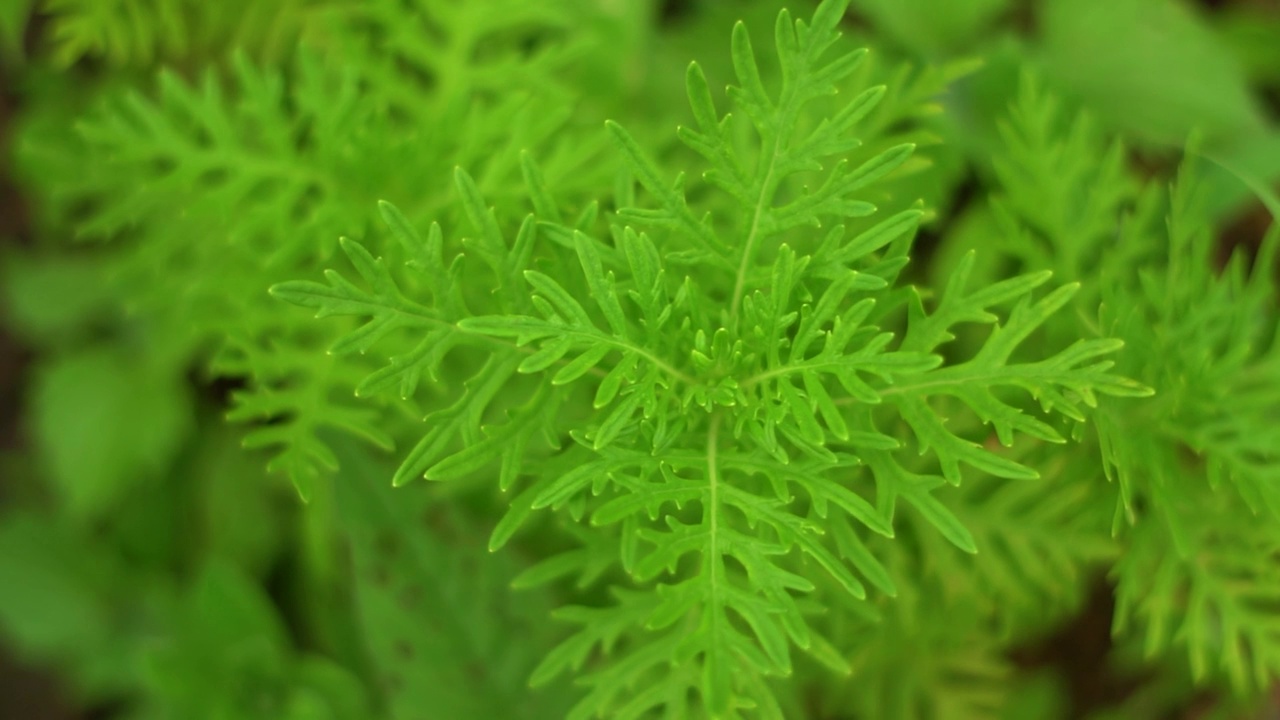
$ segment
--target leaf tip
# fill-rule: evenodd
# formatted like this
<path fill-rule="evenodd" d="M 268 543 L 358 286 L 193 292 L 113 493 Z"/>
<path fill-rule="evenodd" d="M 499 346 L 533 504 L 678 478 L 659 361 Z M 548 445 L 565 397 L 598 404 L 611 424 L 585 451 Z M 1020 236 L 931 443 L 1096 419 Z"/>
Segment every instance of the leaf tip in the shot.
<path fill-rule="evenodd" d="M 1046 269 L 1029 274 L 1029 283 L 1034 286 L 1038 286 L 1046 282 L 1053 277 L 1054 273 L 1053 270 Z"/>

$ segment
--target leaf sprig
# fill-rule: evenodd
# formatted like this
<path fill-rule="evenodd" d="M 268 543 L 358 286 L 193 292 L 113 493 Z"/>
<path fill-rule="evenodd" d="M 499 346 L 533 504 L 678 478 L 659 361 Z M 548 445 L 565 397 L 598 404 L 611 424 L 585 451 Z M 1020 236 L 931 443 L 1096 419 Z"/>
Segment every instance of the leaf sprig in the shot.
<path fill-rule="evenodd" d="M 463 382 L 452 402 L 426 416 L 430 427 L 394 479 L 458 480 L 498 466 L 500 488 L 515 491 L 508 514 L 495 528 L 490 548 L 503 547 L 536 510 L 551 509 L 590 526 L 618 555 L 612 571 L 591 570 L 611 591 L 559 614 L 580 626 L 533 674 L 537 683 L 571 671 L 588 690 L 570 717 L 640 717 L 657 708 L 679 717 L 694 703 L 714 717 L 782 717 L 766 678 L 791 674 L 795 647 L 841 669 L 840 652 L 812 626 L 814 612 L 868 596 L 867 582 L 886 595 L 897 593 L 895 579 L 867 545 L 872 536 L 892 538 L 899 497 L 956 546 L 975 553 L 975 539 L 946 505 L 944 487 L 962 482 L 962 466 L 1015 481 L 1035 479 L 1038 473 L 948 422 L 958 412 L 962 428 L 991 424 L 1002 446 L 1023 435 L 1039 442 L 1064 443 L 1062 433 L 1027 406 L 1079 422 L 1101 395 L 1141 396 L 1150 390 L 1111 372 L 1115 339 L 1082 340 L 1056 353 L 1039 352 L 1029 340 L 1077 291 L 1073 283 L 1034 298 L 1050 274 L 1036 273 L 971 288 L 972 255 L 960 261 L 936 304 L 912 287 L 893 287 L 922 212 L 910 206 L 871 226 L 863 219 L 877 212 L 864 193 L 904 164 L 914 147 L 901 144 L 864 159 L 851 133 L 884 93 L 882 86 L 862 90 L 827 116 L 814 116 L 814 101 L 841 91 L 866 51 L 843 47 L 837 28 L 847 2 L 825 0 L 807 23 L 780 12 L 775 30 L 780 90 L 770 93 L 743 24 L 733 30 L 731 105 L 749 122 L 749 134 L 718 113 L 705 75 L 695 62 L 685 76 L 695 124 L 677 135 L 710 166 L 696 192 L 682 175 L 669 183 L 661 167 L 620 124 L 606 125 L 626 168 L 653 202 L 620 207 L 603 240 L 590 213 L 565 226 L 530 157 L 524 172 L 537 213 L 524 219 L 510 243 L 465 171 L 456 174 L 458 196 L 475 235 L 446 266 L 439 226 L 422 239 L 390 205 L 382 211 L 414 271 L 401 280 L 360 244 L 342 244 L 369 291 L 330 271 L 327 284 L 291 281 L 272 292 L 321 314 L 363 317 L 365 324 L 338 342 L 341 350 L 367 350 L 389 335 L 412 335 L 417 349 L 392 359 L 367 385 L 399 378 L 401 390 L 412 396 L 420 377 Z M 569 552 L 532 576 L 541 581 L 588 572 L 594 552 Z M 995 325 L 973 356 L 956 360 L 944 346 L 970 324 Z"/>

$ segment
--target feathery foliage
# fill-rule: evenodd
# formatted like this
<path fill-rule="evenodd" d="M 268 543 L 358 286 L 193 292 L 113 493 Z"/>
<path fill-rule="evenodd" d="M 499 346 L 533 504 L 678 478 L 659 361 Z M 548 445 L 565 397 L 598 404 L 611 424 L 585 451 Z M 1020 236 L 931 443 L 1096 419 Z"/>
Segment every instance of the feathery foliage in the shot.
<path fill-rule="evenodd" d="M 549 207 L 525 219 L 511 240 L 464 170 L 455 176 L 471 233 L 447 262 L 439 225 L 422 237 L 389 205 L 382 212 L 427 294 L 411 300 L 385 262 L 351 240 L 342 247 L 368 290 L 331 271 L 326 284 L 304 281 L 276 285 L 274 295 L 331 314 L 367 319 L 336 347 L 367 349 L 383 336 L 408 331 L 422 340 L 366 384 L 395 371 L 410 391 L 421 375 L 436 376 L 453 351 L 476 353 L 456 395 L 425 418 L 430 428 L 396 474 L 397 485 L 418 476 L 442 482 L 497 467 L 501 488 L 515 491 L 510 512 L 495 530 L 491 548 L 501 547 L 531 509 L 560 509 L 617 537 L 617 567 L 610 604 L 574 606 L 561 614 L 580 627 L 535 672 L 535 682 L 584 665 L 597 651 L 610 657 L 581 678 L 588 691 L 571 716 L 639 717 L 655 707 L 681 716 L 693 695 L 712 716 L 780 716 L 764 678 L 792 673 L 792 647 L 808 651 L 831 644 L 815 634 L 798 603 L 808 593 L 828 604 L 810 576 L 827 573 L 845 593 L 863 599 L 867 583 L 893 596 L 896 581 L 864 544 L 869 533 L 891 537 L 899 497 L 960 549 L 975 551 L 974 538 L 949 509 L 940 488 L 961 483 L 962 465 L 1014 481 L 1036 479 L 1038 472 L 949 428 L 938 408 L 943 402 L 991 426 L 1006 447 L 1018 436 L 1063 443 L 1060 432 L 1005 393 L 1014 388 L 1045 411 L 1081 422 L 1100 394 L 1138 396 L 1147 389 L 1110 372 L 1116 340 L 1082 340 L 1059 352 L 1015 358 L 1021 344 L 1077 291 L 1074 284 L 1034 297 L 1050 276 L 1036 272 L 977 289 L 968 283 L 972 256 L 962 261 L 932 308 L 913 287 L 893 289 L 921 211 L 903 207 L 876 221 L 867 190 L 910 158 L 912 145 L 895 146 L 866 157 L 851 134 L 885 90 L 863 87 L 827 118 L 811 117 L 810 102 L 839 91 L 866 51 L 845 47 L 836 28 L 844 5 L 826 1 L 807 23 L 780 12 L 774 36 L 782 80 L 775 94 L 766 89 L 745 24 L 734 27 L 732 49 L 736 81 L 727 96 L 755 132 L 751 141 L 717 111 L 702 68 L 690 64 L 686 82 L 695 123 L 679 138 L 707 162 L 706 184 L 724 196 L 693 203 L 682 176 L 671 182 L 625 129 L 611 122 L 607 129 L 650 206 L 625 187 L 607 236 L 556 222 Z M 996 324 L 976 354 L 946 362 L 939 351 L 963 323 Z M 550 202 L 535 165 L 525 160 L 535 207 Z M 1003 324 L 991 310 L 1009 308 Z"/>
<path fill-rule="evenodd" d="M 126 306 L 161 326 L 171 363 L 183 363 L 212 343 L 222 345 L 209 367 L 214 376 L 249 379 L 250 386 L 237 394 L 231 419 L 270 423 L 246 435 L 246 445 L 278 448 L 272 467 L 287 474 L 306 498 L 321 475 L 337 469 L 336 458 L 323 437 L 328 429 L 354 432 L 388 448 L 393 439 L 382 429 L 388 411 L 352 403 L 349 388 L 366 370 L 358 361 L 331 362 L 318 355 L 342 332 L 291 323 L 264 293 L 273 279 L 309 269 L 330 254 L 314 251 L 314 238 L 362 233 L 372 183 L 393 194 L 416 195 L 415 216 L 442 208 L 448 191 L 433 178 L 458 162 L 474 166 L 488 189 L 501 195 L 517 168 L 501 166 L 502 153 L 489 155 L 494 144 L 547 148 L 550 177 L 561 177 L 593 154 L 592 146 L 561 147 L 550 138 L 567 122 L 565 114 L 544 109 L 561 98 L 553 72 L 587 49 L 553 45 L 538 33 L 553 33 L 558 19 L 555 6 L 490 15 L 476 10 L 439 11 L 431 28 L 396 26 L 394 3 L 362 5 L 319 44 L 300 47 L 287 76 L 236 54 L 225 79 L 210 71 L 196 84 L 161 72 L 157 100 L 134 92 L 110 93 L 104 107 L 79 126 L 78 139 L 50 138 L 29 148 L 30 163 L 65 154 L 67 141 L 95 160 L 87 173 L 76 164 L 57 180 L 53 196 L 68 215 L 86 206 L 91 210 L 77 225 L 79 235 L 126 243 L 105 273 Z M 529 72 L 545 63 L 524 97 L 496 91 L 491 78 Z M 453 50 L 465 59 L 485 48 L 482 61 L 462 63 L 454 56 L 420 52 L 420 41 L 438 34 L 457 45 Z M 510 44 L 533 43 L 529 58 L 493 47 L 493 35 Z M 485 127 L 488 134 L 469 131 L 467 144 L 454 145 L 445 139 L 461 134 L 462 128 Z M 394 28 L 389 54 L 375 47 L 375 39 Z M 425 87 L 447 78 L 449 84 L 424 96 Z M 405 153 L 417 158 L 413 165 L 395 162 Z M 590 173 L 573 173 L 579 181 L 590 182 Z"/>
<path fill-rule="evenodd" d="M 1012 140 L 996 166 L 1010 197 L 996 206 L 1001 222 L 1015 229 L 1019 220 L 1033 227 L 1049 251 L 1021 257 L 1027 262 L 1052 259 L 1063 272 L 1098 277 L 1103 309 L 1097 322 L 1082 314 L 1059 331 L 1069 333 L 1104 331 L 1121 337 L 1137 351 L 1126 354 L 1120 370 L 1157 388 L 1157 396 L 1138 404 L 1112 404 L 1098 416 L 1097 441 L 1105 475 L 1119 485 L 1114 515 L 1124 552 L 1114 569 L 1118 605 L 1115 623 L 1119 634 L 1140 620 L 1148 656 L 1176 640 L 1188 648 L 1195 678 L 1202 681 L 1212 668 L 1220 670 L 1238 690 L 1265 686 L 1276 671 L 1266 607 L 1275 601 L 1273 539 L 1277 505 L 1277 383 L 1275 257 L 1278 238 L 1273 226 L 1251 261 L 1237 249 L 1220 269 L 1194 144 L 1177 179 L 1167 193 L 1139 186 L 1122 165 L 1119 146 L 1107 150 L 1081 119 L 1060 139 L 1060 108 L 1026 83 L 1005 132 Z M 1088 165 L 1082 158 L 1107 157 L 1102 167 Z M 1109 224 L 1087 218 L 1110 218 Z"/>
<path fill-rule="evenodd" d="M 0 251 L 4 330 L 32 352 L 15 451 L 0 443 L 0 635 L 23 663 L 56 668 L 76 704 L 123 718 L 528 718 L 910 720 L 1176 717 L 1192 706 L 1225 720 L 1251 717 L 1280 679 L 1277 566 L 1280 375 L 1273 181 L 1280 173 L 1280 144 L 1266 106 L 1276 29 L 1228 2 L 1204 19 L 1174 0 L 1055 0 L 1043 3 L 846 0 L 665 4 L 650 0 L 226 0 L 24 0 L 0 4 L 0 66 L 20 104 L 10 169 L 32 212 L 0 215 L 0 230 L 24 241 Z"/>

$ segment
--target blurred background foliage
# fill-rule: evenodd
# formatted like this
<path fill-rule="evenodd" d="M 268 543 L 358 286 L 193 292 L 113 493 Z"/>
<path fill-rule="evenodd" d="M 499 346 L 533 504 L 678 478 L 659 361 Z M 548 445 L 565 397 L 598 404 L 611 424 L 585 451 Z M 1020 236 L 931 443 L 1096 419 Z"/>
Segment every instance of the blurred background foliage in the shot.
<path fill-rule="evenodd" d="M 242 720 L 560 718 L 572 697 L 565 687 L 528 691 L 527 675 L 557 637 L 546 619 L 555 591 L 512 593 L 511 581 L 544 552 L 535 545 L 493 555 L 483 551 L 499 499 L 475 486 L 390 489 L 393 456 L 366 448 L 404 443 L 395 433 L 358 439 L 339 432 L 378 417 L 407 417 L 412 405 L 355 402 L 349 391 L 368 369 L 324 362 L 322 351 L 342 329 L 298 324 L 265 295 L 268 284 L 322 268 L 340 236 L 369 233 L 377 198 L 392 199 L 419 224 L 446 213 L 453 165 L 466 166 L 492 203 L 523 203 L 516 149 L 535 147 L 554 188 L 583 204 L 613 179 L 593 168 L 605 145 L 600 120 L 617 117 L 654 148 L 687 113 L 679 80 L 692 57 L 722 78 L 733 20 L 768 29 L 779 4 L 771 0 L 491 0 L 463 3 L 387 0 L 0 0 L 0 303 L 0 719 Z M 1086 111 L 1091 134 L 1124 137 L 1126 164 L 1152 177 L 1169 175 L 1190 135 L 1213 161 L 1204 180 L 1207 214 L 1224 227 L 1223 247 L 1257 241 L 1270 217 L 1238 176 L 1274 186 L 1280 173 L 1280 5 L 1266 0 L 855 0 L 845 30 L 876 53 L 867 78 L 890 83 L 890 94 L 872 121 L 910 132 L 934 170 L 902 181 L 936 213 L 916 251 L 946 256 L 983 243 L 994 220 L 984 196 L 1013 170 L 993 162 L 1009 137 L 1000 127 L 1029 78 L 1061 101 L 1063 117 Z M 807 703 L 816 718 L 842 718 L 853 694 L 867 717 L 1261 718 L 1228 695 L 1191 691 L 1186 663 L 1149 664 L 1136 643 L 1110 641 L 1111 591 L 1096 576 L 1051 614 L 1037 597 L 1020 598 L 1025 644 L 975 643 L 958 619 L 934 617 L 907 592 L 863 633 L 865 662 L 847 686 L 825 688 Z M 1012 206 L 1037 207 L 1034 178 Z M 956 592 L 942 577 L 911 592 Z M 902 710 L 916 696 L 936 698 L 928 710 Z M 1113 556 L 1105 542 L 1082 553 L 1099 561 Z"/>

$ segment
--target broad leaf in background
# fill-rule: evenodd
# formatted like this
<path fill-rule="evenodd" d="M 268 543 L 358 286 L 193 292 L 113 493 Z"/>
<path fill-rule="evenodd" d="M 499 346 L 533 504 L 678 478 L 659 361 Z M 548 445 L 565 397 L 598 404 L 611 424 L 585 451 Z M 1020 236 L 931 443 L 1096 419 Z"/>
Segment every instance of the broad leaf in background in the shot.
<path fill-rule="evenodd" d="M 10 62 L 21 57 L 23 40 L 26 26 L 29 19 L 28 14 L 32 6 L 36 0 L 10 0 L 0 5 L 0 58 Z"/>
<path fill-rule="evenodd" d="M 390 720 L 435 720 L 439 718 L 509 718 L 513 720 L 546 720 L 564 717 L 569 703 L 564 687 L 529 697 L 528 677 L 555 636 L 544 618 L 550 609 L 546 597 L 528 591 L 513 595 L 510 586 L 518 568 L 509 556 L 493 556 L 484 550 L 485 530 L 460 511 L 426 494 L 392 489 L 377 466 L 353 462 L 354 472 L 336 487 L 343 528 L 349 533 L 357 622 L 369 654 L 374 685 Z"/>
<path fill-rule="evenodd" d="M 1266 184 L 1280 177 L 1280 134 L 1274 118 L 1268 118 L 1250 89 L 1244 67 L 1191 3 L 1174 0 L 1052 0 L 1043 4 L 1043 44 L 1038 50 L 1046 72 L 1113 129 L 1144 143 L 1179 148 L 1193 132 L 1204 135 L 1203 150 Z M 1213 176 L 1213 211 L 1232 210 L 1252 194 L 1233 177 Z"/>
<path fill-rule="evenodd" d="M 996 30 L 992 27 L 1002 14 L 1013 4 L 1012 0 L 968 0 L 964 2 L 954 2 L 950 0 L 854 0 L 851 4 L 855 12 L 865 14 L 881 31 L 915 55 L 934 60 L 968 51 Z"/>
<path fill-rule="evenodd" d="M 9 512 L 0 523 L 0 615 L 0 630 L 23 659 L 57 664 L 63 671 L 67 681 L 90 697 L 110 695 L 132 687 L 141 648 L 120 620 L 137 623 L 137 629 L 146 628 L 159 598 L 143 586 L 130 584 L 135 577 L 107 550 L 97 550 L 78 533 L 53 520 L 31 513 Z"/>
<path fill-rule="evenodd" d="M 282 619 L 258 584 L 231 565 L 215 560 L 205 566 L 179 600 L 169 632 L 156 639 L 143 663 L 143 680 L 163 717 L 179 717 L 203 720 L 367 720 L 370 711 L 364 688 L 355 676 L 330 661 L 295 652 Z"/>
<path fill-rule="evenodd" d="M 157 478 L 163 473 L 193 426 L 191 399 L 181 379 L 145 366 L 149 358 L 136 356 L 124 349 L 105 347 L 79 350 L 42 369 L 32 386 L 33 418 L 37 444 L 70 515 L 84 517 L 102 513 L 133 485 Z"/>
<path fill-rule="evenodd" d="M 1044 39 L 1042 51 L 1047 72 L 1079 95 L 1113 127 L 1159 143 L 1181 144 L 1194 128 L 1216 139 L 1244 133 L 1255 135 L 1265 127 L 1263 116 L 1246 83 L 1243 70 L 1208 27 L 1200 21 L 1190 4 L 1173 0 L 1051 0 L 1045 4 L 1042 16 Z"/>

